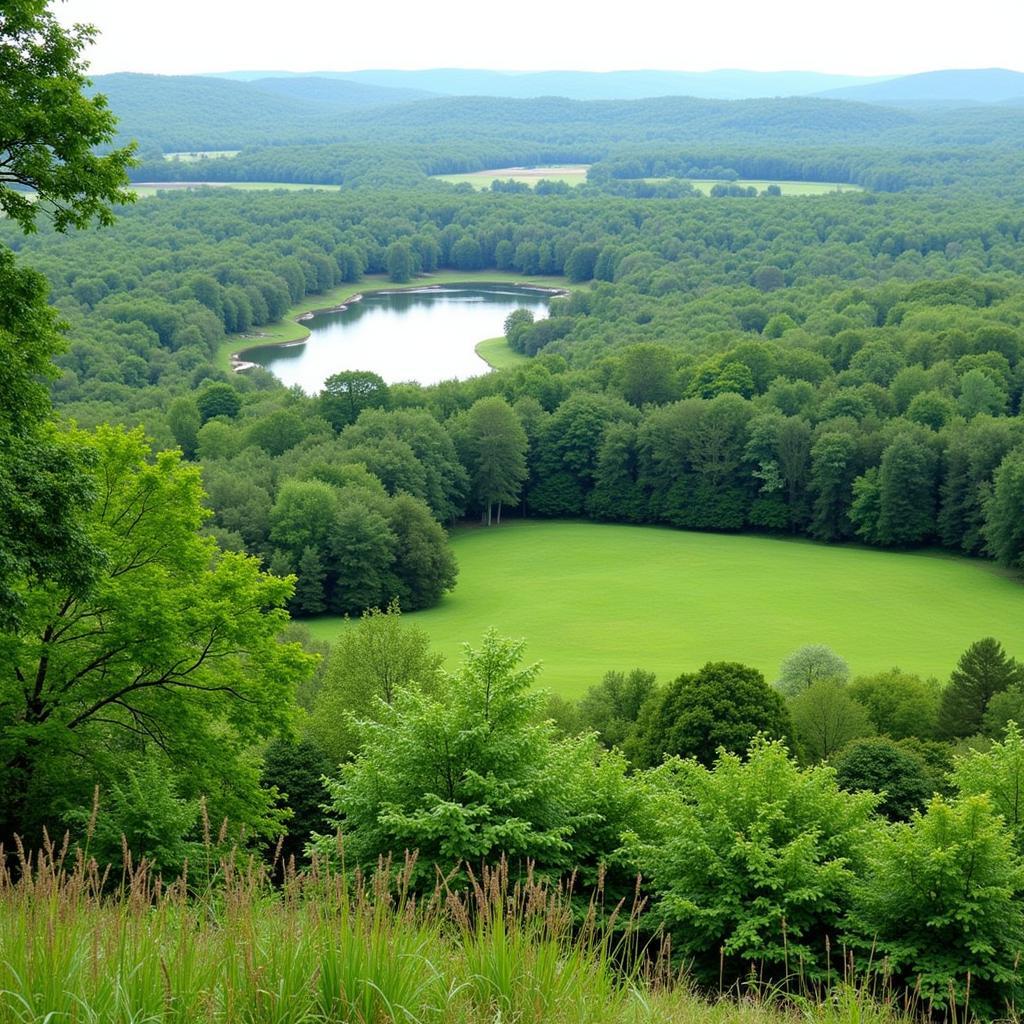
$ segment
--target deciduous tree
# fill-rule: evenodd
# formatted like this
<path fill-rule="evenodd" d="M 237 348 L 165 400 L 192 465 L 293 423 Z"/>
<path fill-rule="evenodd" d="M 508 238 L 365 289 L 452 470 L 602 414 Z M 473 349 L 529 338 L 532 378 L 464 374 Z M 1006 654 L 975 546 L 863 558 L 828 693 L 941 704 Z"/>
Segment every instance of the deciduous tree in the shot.
<path fill-rule="evenodd" d="M 293 583 L 263 573 L 253 557 L 217 552 L 214 541 L 198 532 L 205 515 L 198 470 L 183 464 L 177 451 L 164 451 L 152 458 L 140 434 L 101 428 L 96 435 L 79 438 L 94 460 L 92 499 L 85 525 L 90 541 L 102 554 L 102 569 L 91 585 L 75 586 L 57 580 L 28 589 L 24 621 L 17 630 L 0 634 L 3 731 L 0 747 L 5 835 L 22 830 L 35 842 L 42 825 L 54 826 L 64 808 L 86 802 L 93 785 L 118 777 L 118 751 L 151 747 L 180 775 L 179 795 L 185 799 L 208 795 L 213 812 L 258 832 L 272 828 L 273 815 L 249 752 L 259 740 L 289 728 L 295 686 L 313 665 L 298 645 L 278 643 L 277 634 L 288 620 L 283 608 Z"/>

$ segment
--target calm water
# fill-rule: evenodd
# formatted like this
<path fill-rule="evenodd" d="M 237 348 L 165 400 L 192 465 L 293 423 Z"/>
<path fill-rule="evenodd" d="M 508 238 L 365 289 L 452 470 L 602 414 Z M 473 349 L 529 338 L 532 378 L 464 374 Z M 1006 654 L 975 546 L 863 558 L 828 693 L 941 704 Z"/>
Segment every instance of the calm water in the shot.
<path fill-rule="evenodd" d="M 471 377 L 488 371 L 487 365 L 473 350 L 478 341 L 502 335 L 505 317 L 516 308 L 529 308 L 538 320 L 548 315 L 549 293 L 501 284 L 370 293 L 343 311 L 319 314 L 304 323 L 312 332 L 306 342 L 287 346 L 265 346 L 247 350 L 243 358 L 268 368 L 286 385 L 298 385 L 310 395 L 319 391 L 327 377 L 342 370 L 353 369 L 375 371 L 389 383 L 412 381 L 428 384 L 447 379 Z"/>

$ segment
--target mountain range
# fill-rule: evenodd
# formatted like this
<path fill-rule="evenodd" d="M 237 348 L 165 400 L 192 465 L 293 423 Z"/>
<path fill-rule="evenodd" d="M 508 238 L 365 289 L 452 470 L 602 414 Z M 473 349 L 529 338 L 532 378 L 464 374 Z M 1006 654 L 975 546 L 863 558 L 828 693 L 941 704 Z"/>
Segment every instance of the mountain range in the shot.
<path fill-rule="evenodd" d="M 475 69 L 375 70 L 304 73 L 273 71 L 237 71 L 214 75 L 295 96 L 314 98 L 317 92 L 329 95 L 328 82 L 347 82 L 378 90 L 401 90 L 407 100 L 411 93 L 419 94 L 532 98 L 554 96 L 575 99 L 634 99 L 673 95 L 720 99 L 743 99 L 800 96 L 815 96 L 899 105 L 929 103 L 951 104 L 1002 103 L 1024 100 L 1024 73 L 1005 69 L 948 69 L 903 76 L 867 77 L 795 71 L 767 72 L 732 70 L 697 72 L 630 70 L 607 72 L 555 71 L 533 72 L 507 72 Z M 366 93 L 384 100 L 385 93 Z"/>

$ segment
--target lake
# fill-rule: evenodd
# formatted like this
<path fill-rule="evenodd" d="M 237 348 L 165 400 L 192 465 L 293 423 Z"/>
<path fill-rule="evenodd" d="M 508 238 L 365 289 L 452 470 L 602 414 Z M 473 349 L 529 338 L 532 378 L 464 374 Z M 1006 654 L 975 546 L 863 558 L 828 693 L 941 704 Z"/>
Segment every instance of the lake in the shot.
<path fill-rule="evenodd" d="M 310 394 L 318 393 L 327 377 L 342 370 L 365 370 L 377 373 L 388 383 L 411 381 L 429 384 L 452 378 L 462 379 L 488 372 L 488 366 L 473 350 L 480 341 L 502 335 L 505 317 L 517 308 L 529 308 L 538 320 L 547 316 L 551 293 L 539 289 L 506 285 L 448 286 L 372 292 L 342 310 L 319 313 L 303 323 L 312 331 L 307 341 L 284 345 L 269 345 L 246 349 L 241 357 L 273 372 L 287 386 L 297 385 Z"/>

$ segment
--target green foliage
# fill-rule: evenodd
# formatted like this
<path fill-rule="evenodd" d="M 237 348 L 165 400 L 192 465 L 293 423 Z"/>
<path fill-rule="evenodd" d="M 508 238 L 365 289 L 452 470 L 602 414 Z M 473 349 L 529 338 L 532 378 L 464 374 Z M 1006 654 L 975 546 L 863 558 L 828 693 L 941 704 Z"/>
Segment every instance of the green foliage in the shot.
<path fill-rule="evenodd" d="M 232 420 L 237 416 L 241 407 L 241 400 L 236 390 L 231 385 L 221 382 L 214 382 L 209 384 L 200 391 L 196 397 L 196 403 L 202 424 L 206 424 L 211 419 L 222 416 Z"/>
<path fill-rule="evenodd" d="M 937 718 L 942 689 L 934 677 L 923 681 L 920 677 L 895 669 L 878 675 L 856 677 L 849 686 L 849 695 L 865 708 L 871 723 L 876 731 L 897 740 L 913 736 L 928 739 L 936 736 Z"/>
<path fill-rule="evenodd" d="M 455 584 L 458 569 L 444 532 L 421 499 L 401 493 L 389 498 L 378 480 L 358 467 L 348 466 L 349 472 L 337 477 L 341 487 L 319 480 L 288 479 L 282 484 L 269 515 L 269 538 L 299 569 L 304 560 L 307 572 L 295 609 L 314 611 L 318 605 L 339 614 L 360 613 L 368 608 L 382 606 L 396 598 L 410 610 L 430 606 Z"/>
<path fill-rule="evenodd" d="M 578 704 L 580 722 L 582 726 L 597 733 L 599 739 L 606 748 L 619 747 L 625 749 L 628 740 L 632 735 L 644 704 L 656 695 L 657 687 L 654 674 L 637 668 L 627 674 L 619 671 L 608 671 L 599 683 L 589 688 Z"/>
<path fill-rule="evenodd" d="M 972 644 L 962 655 L 950 677 L 950 682 L 943 692 L 938 717 L 938 725 L 941 735 L 947 738 L 967 737 L 978 733 L 982 730 L 986 708 L 993 696 L 1010 688 L 1024 686 L 1024 667 L 1007 655 L 1001 643 L 990 636 Z"/>
<path fill-rule="evenodd" d="M 400 686 L 391 705 L 377 703 L 378 721 L 364 723 L 361 749 L 353 762 L 341 766 L 339 776 L 327 782 L 332 820 L 341 833 L 348 862 L 371 865 L 381 856 L 399 850 L 419 851 L 415 877 L 418 884 L 432 884 L 436 867 L 448 872 L 466 862 L 471 866 L 506 855 L 515 860 L 533 859 L 539 870 L 559 874 L 578 865 L 593 870 L 618 847 L 618 838 L 638 800 L 625 784 L 625 762 L 618 756 L 600 752 L 593 737 L 554 741 L 551 724 L 540 717 L 545 695 L 531 688 L 538 666 L 520 667 L 524 643 L 500 638 L 492 631 L 485 635 L 480 649 L 467 648 L 464 664 L 440 683 L 437 694 Z M 316 844 L 321 853 L 334 851 L 334 838 L 325 837 Z"/>
<path fill-rule="evenodd" d="M 362 410 L 370 408 L 386 408 L 389 400 L 389 387 L 379 375 L 368 371 L 340 371 L 328 377 L 320 394 L 320 413 L 338 432 L 345 426 L 356 422 Z"/>
<path fill-rule="evenodd" d="M 716 662 L 706 664 L 697 673 L 684 674 L 651 695 L 641 709 L 629 751 L 634 760 L 641 765 L 655 766 L 666 756 L 692 757 L 705 766 L 715 763 L 721 747 L 728 752 L 744 752 L 757 735 L 762 734 L 772 739 L 790 738 L 792 726 L 784 701 L 767 684 L 759 671 L 737 663 Z"/>
<path fill-rule="evenodd" d="M 46 283 L 37 273 L 16 267 L 12 255 L 0 247 L 0 291 L 5 296 L 0 308 L 0 628 L 12 625 L 24 609 L 24 595 L 19 584 L 24 580 L 85 587 L 95 567 L 96 555 L 81 526 L 81 518 L 91 496 L 86 454 L 74 440 L 58 432 L 48 419 L 49 403 L 44 382 L 54 374 L 50 358 L 62 345 L 59 320 L 46 301 Z"/>
<path fill-rule="evenodd" d="M 383 611 L 376 607 L 365 612 L 357 622 L 345 630 L 331 649 L 326 669 L 314 699 L 306 730 L 334 766 L 353 756 L 359 748 L 358 721 L 377 718 L 380 705 L 392 706 L 400 689 L 413 688 L 431 692 L 437 690 L 442 658 L 431 650 L 428 634 L 417 626 L 401 622 L 399 603 L 393 602 Z"/>
<path fill-rule="evenodd" d="M 994 474 L 991 495 L 985 506 L 985 520 L 984 533 L 988 550 L 1003 564 L 1024 571 L 1024 518 L 1021 514 L 1021 509 L 1024 504 L 1024 448 L 1020 448 L 1006 456 Z"/>
<path fill-rule="evenodd" d="M 288 816 L 280 836 L 272 839 L 273 854 L 281 865 L 287 866 L 293 859 L 297 865 L 304 860 L 304 851 L 314 832 L 323 832 L 328 825 L 321 807 L 323 796 L 322 778 L 331 768 L 331 763 L 319 746 L 308 739 L 276 739 L 269 744 L 263 756 L 261 779 L 264 787 L 272 788 L 278 793 L 276 808 L 286 810 Z"/>
<path fill-rule="evenodd" d="M 194 458 L 198 451 L 198 436 L 202 422 L 196 401 L 190 396 L 179 396 L 172 401 L 168 407 L 167 414 L 168 425 L 177 443 L 187 458 Z"/>
<path fill-rule="evenodd" d="M 134 763 L 125 764 L 122 775 L 111 780 L 107 792 L 98 791 L 96 805 L 90 810 L 78 808 L 67 813 L 65 820 L 82 839 L 84 848 L 100 865 L 123 866 L 124 849 L 128 850 L 136 863 L 144 857 L 151 870 L 171 879 L 181 874 L 188 860 L 196 862 L 200 847 L 196 830 L 201 811 L 199 799 L 183 799 L 178 796 L 174 766 L 163 763 L 154 751 Z"/>
<path fill-rule="evenodd" d="M 485 511 L 485 521 L 489 527 L 492 521 L 492 505 L 499 505 L 497 521 L 500 525 L 500 506 L 517 502 L 521 487 L 527 475 L 526 455 L 527 437 L 519 418 L 503 398 L 495 396 L 477 400 L 465 414 L 454 422 L 452 429 L 461 458 L 468 470 L 473 497 Z"/>
<path fill-rule="evenodd" d="M 788 701 L 788 707 L 793 722 L 796 738 L 801 752 L 812 760 L 827 760 L 851 740 L 872 734 L 874 730 L 867 711 L 852 695 L 849 688 L 837 680 L 825 678 L 813 683 Z"/>
<path fill-rule="evenodd" d="M 744 756 L 723 753 L 711 768 L 689 761 L 672 760 L 647 775 L 653 833 L 650 839 L 631 838 L 626 844 L 654 894 L 649 919 L 671 932 L 674 952 L 691 959 L 699 976 L 708 981 L 718 979 L 722 955 L 730 978 L 743 976 L 752 962 L 772 977 L 800 969 L 809 980 L 828 976 L 827 942 L 837 949 L 842 920 L 851 907 L 855 883 L 866 862 L 868 846 L 879 827 L 872 816 L 874 796 L 843 793 L 828 766 L 800 770 L 781 743 L 757 739 Z"/>
<path fill-rule="evenodd" d="M 76 587 L 56 581 L 27 588 L 25 618 L 17 629 L 0 634 L 4 723 L 0 752 L 4 788 L 3 819 L 5 835 L 16 829 L 31 838 L 70 807 L 88 805 L 93 781 L 104 787 L 121 773 L 118 751 L 157 748 L 178 774 L 178 796 L 187 801 L 206 794 L 215 820 L 228 815 L 233 825 L 260 833 L 272 828 L 273 818 L 249 753 L 255 743 L 290 727 L 295 685 L 311 670 L 312 660 L 296 645 L 279 643 L 276 636 L 288 619 L 282 607 L 291 594 L 291 582 L 263 574 L 256 559 L 217 551 L 213 540 L 198 533 L 204 515 L 198 470 L 183 465 L 176 450 L 152 455 L 141 435 L 104 428 L 76 439 L 93 460 L 93 498 L 84 526 L 90 543 L 103 554 L 102 570 L 90 586 Z M 76 767 L 85 761 L 92 766 L 88 777 Z"/>
<path fill-rule="evenodd" d="M 391 281 L 398 283 L 405 283 L 411 280 L 415 268 L 413 253 L 406 241 L 395 241 L 388 247 L 386 260 L 388 273 Z"/>
<path fill-rule="evenodd" d="M 1019 962 L 1024 943 L 1024 915 L 1020 900 L 1024 887 L 1024 868 L 1008 834 L 987 796 L 970 796 L 949 804 L 938 796 L 908 824 L 897 825 L 876 836 L 848 925 L 848 939 L 862 947 L 870 972 L 887 975 L 918 993 L 925 1006 L 942 1010 L 952 1001 L 962 1007 L 969 1001 L 971 1009 L 982 1018 L 1000 1017 L 1019 994 Z"/>
<path fill-rule="evenodd" d="M 903 546 L 927 541 L 934 528 L 937 483 L 935 454 L 927 440 L 912 433 L 906 432 L 898 435 L 883 452 L 880 466 L 869 470 L 853 484 L 855 497 L 850 513 L 860 536 L 870 543 L 886 546 Z"/>
<path fill-rule="evenodd" d="M 58 231 L 87 226 L 91 222 L 112 223 L 112 205 L 132 202 L 126 171 L 133 161 L 133 145 L 115 149 L 100 157 L 93 150 L 109 145 L 114 138 L 116 121 L 102 95 L 85 96 L 87 64 L 81 53 L 96 37 L 95 29 L 87 25 L 62 26 L 43 0 L 8 0 L 0 24 L 0 151 L 5 157 L 0 173 L 0 210 L 26 231 L 32 231 L 40 214 L 50 218 Z M 15 191 L 14 184 L 36 191 L 36 202 L 23 191 Z"/>
<path fill-rule="evenodd" d="M 923 808 L 934 792 L 932 774 L 920 760 L 902 746 L 885 737 L 859 739 L 849 744 L 834 760 L 837 784 L 849 792 L 871 791 L 879 795 L 878 808 L 879 812 L 894 820 L 905 820 Z"/>
<path fill-rule="evenodd" d="M 958 794 L 964 797 L 987 795 L 995 812 L 1000 814 L 1013 835 L 1017 853 L 1024 853 L 1024 740 L 1016 723 L 1012 721 L 1006 726 L 1004 738 L 983 751 L 972 751 L 957 757 L 950 778 Z"/>
<path fill-rule="evenodd" d="M 774 685 L 777 690 L 787 696 L 796 696 L 816 683 L 828 681 L 844 684 L 849 676 L 849 668 L 846 662 L 825 645 L 819 644 L 811 644 L 800 648 L 785 659 L 779 667 L 779 676 Z"/>
<path fill-rule="evenodd" d="M 324 599 L 324 588 L 325 570 L 317 548 L 307 545 L 303 550 L 297 565 L 297 578 L 294 595 L 291 604 L 295 614 L 310 616 L 320 614 L 326 610 L 326 603 Z"/>

